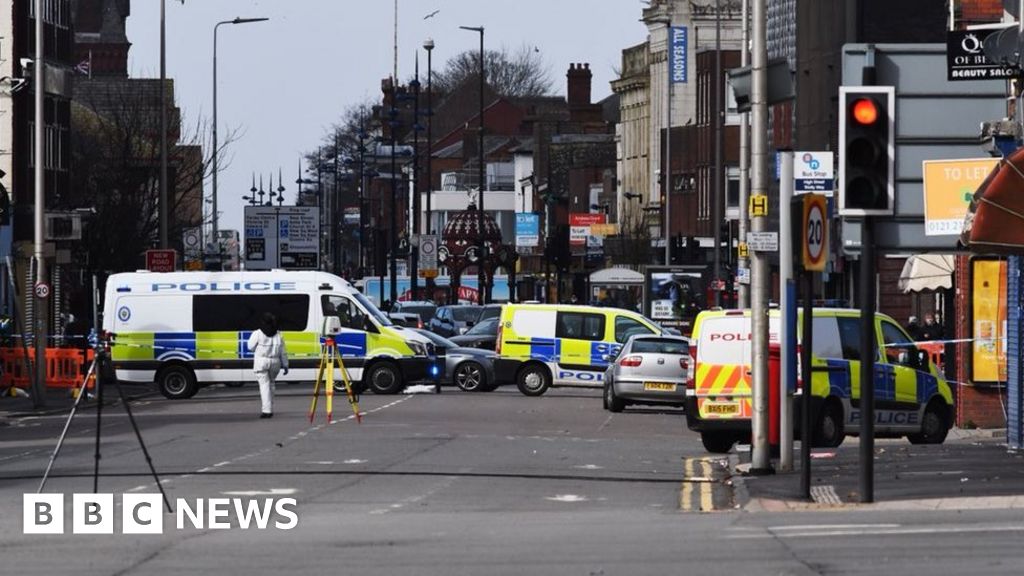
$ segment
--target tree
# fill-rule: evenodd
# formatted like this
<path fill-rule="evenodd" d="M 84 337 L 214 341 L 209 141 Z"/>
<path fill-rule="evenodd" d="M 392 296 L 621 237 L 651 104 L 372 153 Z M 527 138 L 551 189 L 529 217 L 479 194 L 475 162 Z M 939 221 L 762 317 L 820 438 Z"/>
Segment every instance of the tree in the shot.
<path fill-rule="evenodd" d="M 634 270 L 651 263 L 651 235 L 648 214 L 642 206 L 631 200 L 626 200 L 619 213 L 619 230 L 617 236 L 605 238 L 605 250 L 614 265 L 628 266 Z"/>
<path fill-rule="evenodd" d="M 142 266 L 144 252 L 158 245 L 159 227 L 160 148 L 159 143 L 159 82 L 154 80 L 105 79 L 94 81 L 79 80 L 72 106 L 72 191 L 56 209 L 89 207 L 96 210 L 85 222 L 82 241 L 76 246 L 77 260 L 86 270 L 97 272 L 133 270 Z M 172 246 L 181 250 L 183 230 L 204 224 L 203 185 L 212 174 L 212 153 L 224 156 L 224 151 L 235 139 L 234 131 L 223 137 L 217 151 L 211 152 L 208 144 L 209 128 L 202 119 L 189 126 L 172 114 L 168 134 L 178 142 L 169 147 L 169 238 Z M 219 167 L 222 171 L 227 165 L 221 160 Z"/>
<path fill-rule="evenodd" d="M 485 50 L 485 82 L 500 95 L 508 97 L 541 96 L 551 94 L 553 83 L 549 68 L 545 63 L 538 50 L 524 45 L 511 54 L 504 46 L 501 50 Z M 434 89 L 440 93 L 448 93 L 468 80 L 478 81 L 479 65 L 479 50 L 468 50 L 456 55 L 448 60 L 442 71 L 436 72 L 433 82 Z"/>

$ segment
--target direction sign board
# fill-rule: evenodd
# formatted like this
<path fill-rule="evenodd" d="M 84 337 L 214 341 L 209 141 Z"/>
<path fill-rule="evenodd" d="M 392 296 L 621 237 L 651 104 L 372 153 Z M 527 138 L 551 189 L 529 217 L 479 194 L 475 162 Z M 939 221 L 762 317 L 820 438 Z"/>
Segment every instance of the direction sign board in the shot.
<path fill-rule="evenodd" d="M 753 232 L 747 231 L 747 242 L 749 249 L 758 252 L 774 252 L 778 251 L 778 232 Z"/>
<path fill-rule="evenodd" d="M 167 250 L 162 249 L 158 250 L 146 250 L 146 269 L 153 272 L 174 272 L 176 268 L 176 251 L 172 249 Z"/>
<path fill-rule="evenodd" d="M 246 206 L 244 214 L 245 226 L 245 264 L 247 270 L 267 270 L 275 268 L 316 270 L 319 264 L 320 238 L 320 225 L 319 208 L 315 206 L 280 206 L 276 207 L 254 206 Z"/>
<path fill-rule="evenodd" d="M 977 159 L 945 160 L 928 160 L 922 162 L 924 202 L 925 235 L 930 236 L 952 235 L 957 237 L 961 234 L 965 218 L 969 210 L 971 198 L 977 189 L 999 162 L 999 158 L 981 158 Z"/>
<path fill-rule="evenodd" d="M 832 152 L 805 152 L 794 152 L 794 189 L 797 194 L 813 192 L 831 195 L 834 190 L 834 161 Z"/>
<path fill-rule="evenodd" d="M 537 247 L 539 243 L 540 214 L 524 212 L 524 213 L 516 213 L 515 242 L 516 247 Z"/>
<path fill-rule="evenodd" d="M 828 257 L 828 248 L 829 242 L 827 210 L 827 200 L 825 196 L 816 194 L 808 194 L 803 196 L 802 239 L 802 263 L 805 270 L 812 271 L 824 271 Z"/>

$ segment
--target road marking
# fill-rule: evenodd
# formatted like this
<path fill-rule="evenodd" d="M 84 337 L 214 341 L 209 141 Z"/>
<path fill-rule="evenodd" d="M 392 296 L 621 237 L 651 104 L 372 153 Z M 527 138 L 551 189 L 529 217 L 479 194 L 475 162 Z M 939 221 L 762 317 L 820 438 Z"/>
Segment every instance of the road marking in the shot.
<path fill-rule="evenodd" d="M 598 432 L 602 431 L 612 420 L 614 416 L 614 414 L 610 414 L 607 418 L 598 428 Z"/>
<path fill-rule="evenodd" d="M 297 494 L 298 490 L 293 488 L 272 488 L 268 490 L 233 491 L 220 492 L 224 495 L 235 496 L 280 496 Z"/>
<path fill-rule="evenodd" d="M 896 525 L 852 525 L 838 528 L 827 526 L 787 526 L 769 527 L 764 533 L 754 534 L 734 534 L 727 537 L 731 539 L 782 538 L 825 538 L 847 536 L 885 536 L 908 535 L 1009 532 L 1024 532 L 1024 525 L 1012 524 L 995 524 L 991 525 L 967 526 L 952 525 L 948 526 L 915 527 Z"/>
<path fill-rule="evenodd" d="M 832 485 L 819 485 L 810 488 L 810 494 L 813 501 L 820 504 L 835 505 L 841 505 L 843 502 L 835 491 L 835 487 Z"/>
<path fill-rule="evenodd" d="M 686 458 L 684 465 L 684 481 L 681 487 L 679 501 L 679 507 L 683 510 L 692 510 L 691 501 L 693 489 L 693 483 L 685 480 L 693 475 L 693 459 Z"/>
<path fill-rule="evenodd" d="M 367 460 L 357 459 L 348 459 L 344 461 L 343 460 L 343 464 L 362 464 L 368 462 Z"/>
<path fill-rule="evenodd" d="M 546 497 L 545 499 L 550 501 L 568 503 L 585 502 L 589 499 L 585 496 L 570 494 L 564 494 L 562 495 L 557 495 L 553 497 Z"/>
<path fill-rule="evenodd" d="M 577 469 L 590 470 L 600 470 L 604 468 L 601 466 L 596 465 L 592 464 L 588 464 L 584 465 L 578 465 L 573 467 Z"/>
<path fill-rule="evenodd" d="M 712 499 L 712 491 L 713 485 L 709 483 L 700 483 L 701 501 L 701 511 L 709 512 L 714 510 Z M 712 473 L 710 462 L 703 460 L 701 463 L 702 472 L 705 477 L 710 477 Z"/>
<path fill-rule="evenodd" d="M 418 495 L 408 497 L 398 502 L 391 504 L 386 508 L 371 510 L 368 514 L 375 515 L 385 514 L 391 511 L 400 509 L 408 505 L 417 503 L 452 485 L 458 477 L 455 476 L 447 476 L 424 492 Z"/>

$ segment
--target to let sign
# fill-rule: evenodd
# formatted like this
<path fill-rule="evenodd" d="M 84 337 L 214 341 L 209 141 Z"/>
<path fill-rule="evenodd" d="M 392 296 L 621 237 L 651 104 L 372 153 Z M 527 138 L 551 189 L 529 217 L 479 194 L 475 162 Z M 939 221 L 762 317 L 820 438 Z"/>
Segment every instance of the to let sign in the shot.
<path fill-rule="evenodd" d="M 925 236 L 959 235 L 962 231 L 964 222 L 973 194 L 999 162 L 999 158 L 979 158 L 981 159 L 931 160 L 922 162 L 924 202 Z"/>
<path fill-rule="evenodd" d="M 153 272 L 174 272 L 176 269 L 176 251 L 172 249 L 167 250 L 147 250 L 146 255 L 146 269 Z"/>

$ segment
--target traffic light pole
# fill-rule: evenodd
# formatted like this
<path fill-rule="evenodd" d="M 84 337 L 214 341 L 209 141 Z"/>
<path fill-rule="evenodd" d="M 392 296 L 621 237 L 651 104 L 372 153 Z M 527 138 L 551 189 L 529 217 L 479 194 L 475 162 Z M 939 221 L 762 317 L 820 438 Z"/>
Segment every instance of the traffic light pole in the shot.
<path fill-rule="evenodd" d="M 876 299 L 875 272 L 874 223 L 872 216 L 865 216 L 862 222 L 862 241 L 860 253 L 861 262 L 860 266 L 861 320 L 860 325 L 861 335 L 860 407 L 860 431 L 859 441 L 860 477 L 859 482 L 861 503 L 870 503 L 874 501 L 874 405 L 875 355 L 877 350 L 874 319 Z M 873 50 L 869 50 L 866 55 L 867 61 L 862 73 L 863 86 L 872 86 L 876 84 L 876 71 Z M 887 106 L 887 116 L 892 113 L 891 107 Z M 891 158 L 892 151 L 886 151 L 886 156 Z M 892 178 L 891 167 L 888 176 Z"/>
<path fill-rule="evenodd" d="M 770 263 L 766 252 L 752 252 L 751 281 L 752 369 L 753 386 L 752 441 L 751 474 L 771 474 L 770 449 L 768 439 L 768 340 L 769 336 L 768 303 L 768 285 L 771 275 Z M 751 92 L 752 114 L 751 162 L 752 168 L 752 196 L 765 198 L 768 192 L 767 167 L 767 89 L 766 0 L 753 0 Z M 767 214 L 759 211 L 751 217 L 751 231 L 757 233 L 768 231 Z"/>

